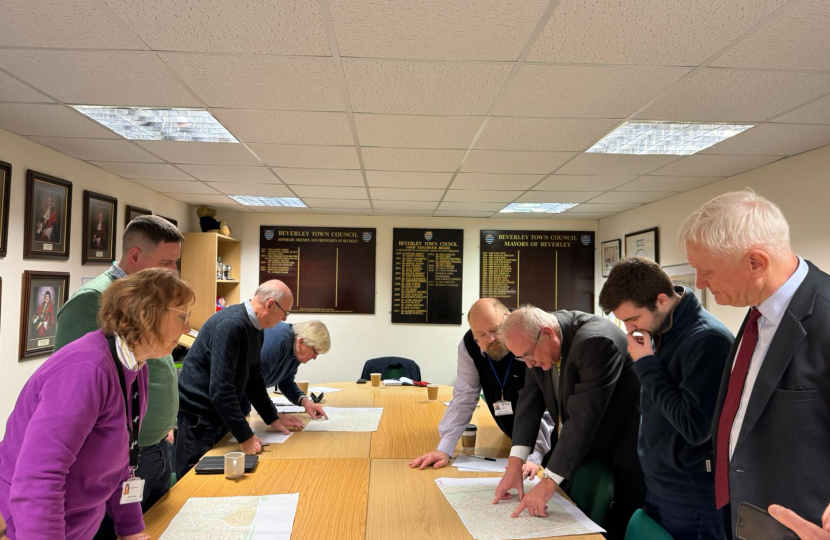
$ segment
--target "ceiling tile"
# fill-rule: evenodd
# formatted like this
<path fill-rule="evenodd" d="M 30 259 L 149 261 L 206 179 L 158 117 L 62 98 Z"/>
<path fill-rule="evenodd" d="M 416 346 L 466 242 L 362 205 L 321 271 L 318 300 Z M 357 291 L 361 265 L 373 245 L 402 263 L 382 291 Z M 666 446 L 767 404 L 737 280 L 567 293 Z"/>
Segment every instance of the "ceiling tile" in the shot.
<path fill-rule="evenodd" d="M 246 142 L 290 144 L 339 145 L 354 145 L 347 113 L 297 111 L 284 111 L 241 109 L 213 109 L 212 111 L 222 124 L 240 140 Z"/>
<path fill-rule="evenodd" d="M 495 108 L 494 114 L 508 116 L 613 118 L 625 119 L 691 70 L 685 68 L 618 66 L 572 66 L 524 65 L 503 98 Z"/>
<path fill-rule="evenodd" d="M 525 213 L 503 212 L 499 212 L 492 215 L 491 218 L 496 219 L 517 219 L 528 220 L 553 219 L 562 214 L 548 213 Z"/>
<path fill-rule="evenodd" d="M 475 149 L 556 151 L 582 151 L 591 146 L 622 123 L 618 120 L 527 118 L 495 117 L 490 118 L 486 127 L 475 145 Z"/>
<path fill-rule="evenodd" d="M 738 156 L 706 155 L 696 154 L 698 155 L 687 156 L 655 172 L 659 175 L 680 176 L 730 176 L 762 166 L 782 158 L 782 156 Z"/>
<path fill-rule="evenodd" d="M 321 208 L 317 207 L 319 208 L 314 208 L 314 213 L 318 214 L 335 215 L 362 215 L 369 216 L 373 215 L 372 209 L 368 208 L 367 209 L 343 208 Z"/>
<path fill-rule="evenodd" d="M 171 163 L 210 165 L 225 165 L 256 166 L 260 164 L 259 160 L 246 149 L 242 144 L 234 143 L 204 142 L 154 141 L 142 141 L 138 143 L 144 148 Z"/>
<path fill-rule="evenodd" d="M 440 201 L 444 193 L 444 189 L 409 189 L 387 188 L 370 188 L 370 193 L 373 200 L 391 200 L 414 201 Z"/>
<path fill-rule="evenodd" d="M 825 0 L 805 0 L 797 3 L 760 28 L 716 60 L 713 64 L 720 66 L 781 69 L 830 70 L 830 50 L 827 46 L 827 35 L 830 30 L 830 4 Z"/>
<path fill-rule="evenodd" d="M 469 202 L 441 202 L 438 209 L 442 211 L 473 211 L 471 212 L 486 211 L 494 212 L 500 210 L 507 205 L 503 203 Z"/>
<path fill-rule="evenodd" d="M 482 173 L 459 173 L 452 185 L 452 189 L 458 189 L 471 190 L 475 189 L 486 190 L 525 190 L 529 189 L 540 181 L 545 175 L 494 174 Z"/>
<path fill-rule="evenodd" d="M 567 191 L 531 191 L 518 199 L 518 202 L 549 203 L 581 203 L 602 194 L 602 192 L 589 192 Z"/>
<path fill-rule="evenodd" d="M 380 171 L 366 171 L 368 185 L 375 187 L 406 188 L 445 189 L 452 178 L 452 173 L 446 172 L 441 173 L 427 172 Z"/>
<path fill-rule="evenodd" d="M 830 96 L 826 96 L 775 118 L 773 122 L 786 122 L 812 124 L 830 124 Z"/>
<path fill-rule="evenodd" d="M 226 204 L 219 205 L 215 204 L 211 204 L 211 208 L 214 208 L 220 215 L 224 215 L 229 212 L 238 213 L 251 213 L 254 211 L 249 208 L 243 205 L 239 204 L 232 200 L 230 200 L 231 205 L 224 205 Z"/>
<path fill-rule="evenodd" d="M 651 191 L 647 192 L 639 191 L 612 191 L 599 196 L 589 201 L 592 203 L 636 203 L 643 204 L 653 202 L 670 197 L 677 194 L 676 192 L 658 191 Z"/>
<path fill-rule="evenodd" d="M 591 213 L 616 213 L 626 211 L 634 208 L 640 206 L 640 204 L 614 203 L 584 203 L 563 212 L 568 214 Z"/>
<path fill-rule="evenodd" d="M 232 166 L 202 165 L 179 165 L 179 168 L 199 179 L 206 182 L 235 182 L 239 183 L 243 182 L 254 183 L 280 183 L 279 179 L 266 167 Z"/>
<path fill-rule="evenodd" d="M 635 179 L 637 175 L 584 176 L 568 175 L 551 175 L 532 189 L 537 190 L 564 191 L 577 191 L 581 190 L 596 191 L 605 191 L 613 189 Z"/>
<path fill-rule="evenodd" d="M 166 193 L 189 194 L 200 194 L 215 195 L 221 193 L 201 182 L 195 181 L 180 181 L 158 180 L 130 179 L 133 182 L 158 192 Z"/>
<path fill-rule="evenodd" d="M 450 189 L 447 193 L 443 200 L 447 201 L 468 202 L 491 202 L 510 203 L 525 192 L 521 191 L 488 190 L 464 190 Z"/>
<path fill-rule="evenodd" d="M 428 211 L 408 209 L 378 209 L 377 206 L 373 213 L 378 216 L 408 216 L 425 217 L 429 217 L 433 215 L 433 211 Z"/>
<path fill-rule="evenodd" d="M 463 115 L 483 115 L 488 112 L 511 69 L 510 64 L 459 64 L 343 59 L 344 69 L 351 102 L 355 112 L 368 112 L 398 114 Z"/>
<path fill-rule="evenodd" d="M 678 156 L 630 155 L 590 154 L 581 154 L 559 170 L 557 174 L 566 175 L 637 175 L 645 174 L 678 159 Z"/>
<path fill-rule="evenodd" d="M 107 162 L 93 161 L 92 164 L 111 172 L 129 179 L 153 179 L 193 181 L 195 180 L 184 172 L 169 164 L 128 163 L 116 162 Z"/>
<path fill-rule="evenodd" d="M 360 167 L 355 147 L 338 146 L 282 145 L 255 143 L 250 143 L 249 147 L 270 166 L 297 168 L 352 169 L 359 169 Z"/>
<path fill-rule="evenodd" d="M 471 211 L 443 211 L 439 210 L 434 213 L 434 217 L 453 217 L 476 218 L 487 218 L 493 215 L 493 212 L 487 211 L 477 211 L 479 212 Z"/>
<path fill-rule="evenodd" d="M 145 151 L 138 146 L 126 140 L 102 139 L 84 139 L 45 137 L 29 137 L 34 141 L 52 148 L 70 156 L 83 160 L 92 161 L 112 161 L 161 163 L 161 160 Z"/>
<path fill-rule="evenodd" d="M 788 0 L 702 0 L 681 4 L 668 4 L 663 0 L 632 0 L 603 3 L 601 9 L 593 3 L 582 0 L 563 0 L 558 5 L 531 52 L 528 60 L 541 62 L 658 65 L 698 65 L 784 4 Z"/>
<path fill-rule="evenodd" d="M 560 152 L 516 152 L 489 150 L 474 150 L 470 152 L 461 170 L 467 172 L 538 174 L 547 174 L 552 172 L 572 157 L 574 153 Z"/>
<path fill-rule="evenodd" d="M 295 185 L 343 186 L 364 186 L 363 176 L 360 170 L 337 170 L 315 169 L 303 169 L 273 168 L 274 172 L 276 172 L 285 183 Z"/>
<path fill-rule="evenodd" d="M 193 91 L 211 107 L 254 109 L 271 109 L 341 111 L 345 110 L 341 91 L 337 78 L 333 60 L 329 58 L 288 58 L 177 54 L 170 53 L 158 55 Z"/>
<path fill-rule="evenodd" d="M 363 158 L 366 169 L 383 170 L 414 171 L 443 172 L 455 172 L 465 153 L 463 150 L 425 149 L 386 148 L 371 147 L 362 149 Z"/>
<path fill-rule="evenodd" d="M 722 179 L 722 177 L 717 176 L 713 177 L 701 176 L 642 176 L 632 182 L 618 188 L 618 191 L 670 191 L 681 192 L 686 191 L 707 185 Z"/>
<path fill-rule="evenodd" d="M 548 4 L 547 0 L 483 0 L 472 2 L 461 0 L 402 2 L 392 2 L 377 0 L 330 0 L 330 5 L 340 51 L 343 56 L 437 59 L 516 60 Z"/>
<path fill-rule="evenodd" d="M 303 197 L 302 199 L 307 206 L 317 208 L 348 208 L 367 209 L 371 208 L 369 201 L 366 199 L 335 199 L 311 198 Z"/>
<path fill-rule="evenodd" d="M 368 199 L 365 187 L 341 187 L 319 186 L 291 185 L 291 189 L 301 198 L 309 197 L 313 198 L 342 199 Z"/>
<path fill-rule="evenodd" d="M 376 146 L 385 147 L 420 148 L 447 148 L 464 149 L 468 148 L 483 120 L 483 117 L 466 116 L 402 116 L 389 115 L 356 114 L 355 119 L 357 131 L 361 146 L 366 147 Z"/>
<path fill-rule="evenodd" d="M 0 72 L 0 101 L 9 102 L 52 102 L 54 101 L 23 83 L 4 73 Z"/>
<path fill-rule="evenodd" d="M 244 209 L 244 206 L 231 199 L 226 195 L 189 194 L 171 193 L 168 196 L 191 205 L 210 205 L 218 210 L 218 204 L 226 208 L 234 208 L 238 206 Z"/>
<path fill-rule="evenodd" d="M 2 33 L 0 31 L 0 46 L 85 48 L 114 49 L 140 49 L 142 44 L 122 30 L 117 23 L 113 22 L 95 0 L 77 0 L 70 2 L 62 0 L 4 0 L 2 5 L 3 15 Z"/>
<path fill-rule="evenodd" d="M 286 185 L 270 183 L 261 184 L 230 182 L 223 183 L 209 183 L 208 185 L 221 193 L 232 195 L 242 195 L 266 197 L 297 197 Z"/>
<path fill-rule="evenodd" d="M 122 51 L 66 51 L 44 50 L 0 50 L 0 67 L 65 103 L 97 105 L 150 106 L 197 106 L 201 105 L 164 67 L 154 55 L 142 52 Z"/>
<path fill-rule="evenodd" d="M 830 125 L 809 125 L 779 124 L 771 123 L 757 126 L 704 150 L 701 154 L 765 155 L 795 155 L 830 143 Z"/>
<path fill-rule="evenodd" d="M 318 3 L 301 0 L 247 0 L 243 2 L 230 2 L 222 0 L 145 0 L 138 2 L 127 0 L 104 0 L 105 4 L 140 38 L 153 50 L 319 56 L 331 56 Z"/>
<path fill-rule="evenodd" d="M 435 209 L 438 204 L 438 201 L 397 201 L 377 200 L 373 200 L 372 204 L 376 210 L 410 210 L 431 211 Z"/>
<path fill-rule="evenodd" d="M 315 211 L 306 207 L 285 207 L 263 206 L 249 206 L 248 208 L 255 213 L 278 214 L 311 214 Z"/>
<path fill-rule="evenodd" d="M 733 122 L 753 122 L 762 121 L 782 113 L 830 91 L 830 73 L 751 71 L 718 68 L 701 70 L 673 87 L 662 95 L 649 107 L 637 114 L 636 118 L 651 120 L 714 121 Z"/>
<path fill-rule="evenodd" d="M 123 140 L 121 137 L 77 112 L 62 105 L 20 104 L 0 103 L 0 128 L 23 135 L 33 135 L 63 137 L 87 137 L 116 139 Z"/>
<path fill-rule="evenodd" d="M 554 214 L 553 217 L 556 219 L 569 219 L 592 220 L 597 220 L 607 218 L 619 212 L 584 212 L 575 214 L 567 213 Z"/>

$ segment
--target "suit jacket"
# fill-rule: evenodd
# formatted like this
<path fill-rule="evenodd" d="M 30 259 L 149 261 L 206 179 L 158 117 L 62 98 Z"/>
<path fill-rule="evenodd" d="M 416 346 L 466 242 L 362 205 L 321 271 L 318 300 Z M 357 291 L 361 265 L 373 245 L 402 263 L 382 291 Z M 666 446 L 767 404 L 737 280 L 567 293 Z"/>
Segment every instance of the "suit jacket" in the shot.
<path fill-rule="evenodd" d="M 553 314 L 558 320 L 562 334 L 561 369 L 559 380 L 562 425 L 561 434 L 552 433 L 552 449 L 543 466 L 571 481 L 585 457 L 590 457 L 605 463 L 637 462 L 636 447 L 638 422 L 625 422 L 626 417 L 632 414 L 639 416 L 639 401 L 640 385 L 627 352 L 628 345 L 625 333 L 607 319 L 578 311 L 558 311 Z M 525 387 L 520 391 L 513 434 L 513 444 L 534 447 L 542 416 L 547 409 L 555 420 L 560 414 L 560 407 L 555 396 L 550 372 L 537 368 L 527 369 Z M 626 454 L 628 459 L 613 459 L 612 454 Z M 622 439 L 630 442 L 620 445 Z"/>
<path fill-rule="evenodd" d="M 739 504 L 744 501 L 765 509 L 772 503 L 781 504 L 820 526 L 822 514 L 830 499 L 830 277 L 808 261 L 808 274 L 792 299 L 772 340 L 752 391 L 736 446 L 730 464 L 730 502 L 733 533 L 736 525 Z M 745 319 L 725 367 L 714 417 L 712 441 L 716 449 L 718 424 L 725 399 L 734 359 L 742 337 Z"/>

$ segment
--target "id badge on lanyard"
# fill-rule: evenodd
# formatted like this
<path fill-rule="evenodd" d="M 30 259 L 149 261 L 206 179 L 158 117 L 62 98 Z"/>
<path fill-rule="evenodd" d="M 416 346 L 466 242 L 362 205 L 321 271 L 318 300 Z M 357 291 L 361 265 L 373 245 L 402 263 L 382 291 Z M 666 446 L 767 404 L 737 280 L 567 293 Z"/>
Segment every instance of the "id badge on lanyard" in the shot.
<path fill-rule="evenodd" d="M 511 402 L 504 399 L 504 388 L 507 383 L 514 359 L 512 357 L 509 364 L 503 381 L 500 380 L 493 364 L 492 359 L 487 357 L 497 381 L 502 389 L 501 399 L 493 404 L 493 412 L 495 416 L 508 416 L 514 414 Z"/>
<path fill-rule="evenodd" d="M 141 406 L 137 380 L 134 380 L 128 396 L 122 364 L 118 360 L 114 337 L 107 337 L 112 357 L 115 363 L 125 403 L 125 410 L 127 417 L 127 428 L 129 436 L 129 455 L 130 477 L 122 483 L 120 505 L 142 502 L 145 481 L 135 476 L 135 471 L 137 467 L 139 450 L 138 445 L 138 436 L 140 424 L 140 415 Z M 128 406 L 131 397 L 132 409 Z M 130 412 L 134 413 L 132 418 Z"/>

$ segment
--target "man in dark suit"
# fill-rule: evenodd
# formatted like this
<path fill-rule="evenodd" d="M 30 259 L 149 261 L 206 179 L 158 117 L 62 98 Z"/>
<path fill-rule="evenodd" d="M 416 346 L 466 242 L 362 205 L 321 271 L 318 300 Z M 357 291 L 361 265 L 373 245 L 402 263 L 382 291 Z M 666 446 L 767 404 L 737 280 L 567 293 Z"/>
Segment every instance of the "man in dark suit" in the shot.
<path fill-rule="evenodd" d="M 697 288 L 708 288 L 719 305 L 750 307 L 725 366 L 713 423 L 716 505 L 731 517 L 724 522 L 728 538 L 735 532 L 740 502 L 747 502 L 763 508 L 777 502 L 819 526 L 830 495 L 830 359 L 830 276 L 794 254 L 790 248 L 788 223 L 777 206 L 749 190 L 717 196 L 689 217 L 678 236 L 691 265 L 697 270 Z"/>
<path fill-rule="evenodd" d="M 611 322 L 598 316 L 576 311 L 558 311 L 551 314 L 529 305 L 517 310 L 505 319 L 501 332 L 507 348 L 528 365 L 525 387 L 520 391 L 513 433 L 513 443 L 507 469 L 496 490 L 494 503 L 511 498 L 510 489 L 517 488 L 521 501 L 513 517 L 527 509 L 531 516 L 547 517 L 546 503 L 552 497 L 556 487 L 572 479 L 586 457 L 608 465 L 615 474 L 615 497 L 605 523 L 610 538 L 622 539 L 631 514 L 644 503 L 645 485 L 637 453 L 638 426 L 640 421 L 639 400 L 640 386 L 627 353 L 628 343 L 625 333 Z M 545 469 L 544 479 L 527 494 L 523 493 L 521 468 L 535 441 L 544 411 L 549 411 L 557 427 L 551 435 L 552 449 L 543 462 Z"/>

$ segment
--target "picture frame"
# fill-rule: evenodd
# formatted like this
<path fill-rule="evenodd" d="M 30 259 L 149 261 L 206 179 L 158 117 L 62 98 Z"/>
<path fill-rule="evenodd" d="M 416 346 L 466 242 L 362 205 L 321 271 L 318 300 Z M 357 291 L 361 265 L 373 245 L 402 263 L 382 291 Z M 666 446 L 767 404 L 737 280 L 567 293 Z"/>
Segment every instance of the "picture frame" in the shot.
<path fill-rule="evenodd" d="M 24 243 L 24 259 L 49 259 L 68 260 L 70 253 L 72 194 L 72 183 L 65 180 L 29 169 L 27 173 L 25 208 Z"/>
<path fill-rule="evenodd" d="M 10 195 L 12 164 L 0 160 L 0 257 L 5 257 L 7 253 L 8 233 L 8 228 L 10 201 Z"/>
<path fill-rule="evenodd" d="M 117 238 L 115 232 L 117 220 L 117 198 L 85 190 L 83 196 L 83 223 L 82 264 L 111 264 L 115 259 Z"/>
<path fill-rule="evenodd" d="M 613 266 L 620 260 L 621 250 L 621 239 L 615 239 L 613 240 L 605 241 L 601 243 L 602 277 L 608 277 Z"/>
<path fill-rule="evenodd" d="M 56 314 L 68 299 L 69 273 L 59 272 L 33 271 L 25 270 L 23 277 L 19 355 L 19 360 L 53 352 L 56 336 Z"/>
<path fill-rule="evenodd" d="M 659 244 L 658 227 L 650 228 L 625 235 L 625 257 L 645 257 L 659 264 Z"/>
<path fill-rule="evenodd" d="M 159 215 L 161 218 L 166 220 L 171 223 L 178 228 L 178 223 L 175 219 Z"/>
<path fill-rule="evenodd" d="M 125 227 L 134 219 L 139 216 L 146 215 L 152 215 L 152 211 L 142 208 L 134 206 L 128 205 L 127 204 L 125 214 Z"/>
<path fill-rule="evenodd" d="M 698 289 L 696 286 L 696 270 L 688 263 L 679 264 L 664 266 L 662 268 L 669 276 L 674 284 L 692 289 L 700 302 L 701 306 L 705 308 L 706 301 L 706 293 L 705 289 Z"/>

